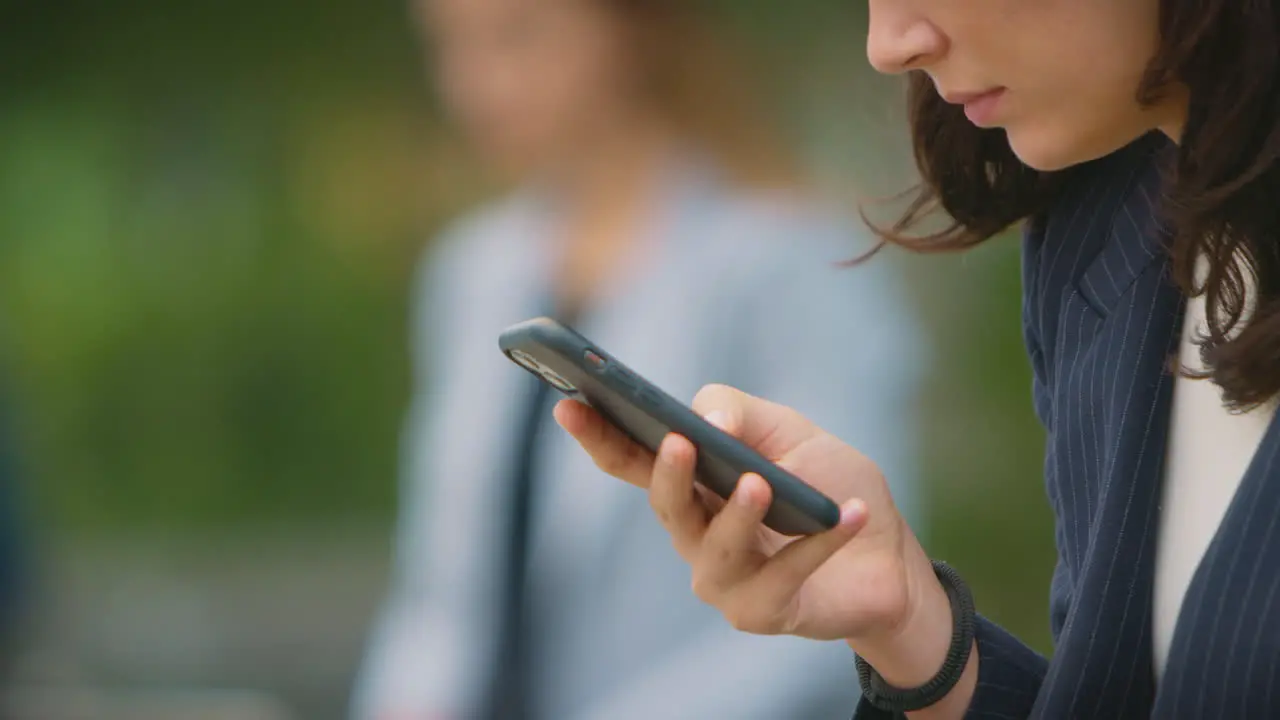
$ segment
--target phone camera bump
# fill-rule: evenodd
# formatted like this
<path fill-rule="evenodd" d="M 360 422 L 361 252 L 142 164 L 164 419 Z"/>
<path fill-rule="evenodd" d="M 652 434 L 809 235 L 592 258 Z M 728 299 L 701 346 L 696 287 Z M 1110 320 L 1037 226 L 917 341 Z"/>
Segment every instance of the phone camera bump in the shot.
<path fill-rule="evenodd" d="M 520 350 L 510 350 L 510 356 L 515 362 L 534 374 L 538 375 L 555 388 L 563 393 L 572 394 L 576 392 L 577 388 L 562 376 L 546 366 L 530 355 Z"/>
<path fill-rule="evenodd" d="M 560 375 L 549 369 L 544 367 L 541 372 L 542 377 L 555 388 L 566 394 L 573 394 L 577 390 L 575 386 Z"/>
<path fill-rule="evenodd" d="M 527 370 L 538 374 L 542 373 L 543 366 L 538 361 L 528 354 L 520 350 L 510 350 L 509 354 L 512 359 Z"/>

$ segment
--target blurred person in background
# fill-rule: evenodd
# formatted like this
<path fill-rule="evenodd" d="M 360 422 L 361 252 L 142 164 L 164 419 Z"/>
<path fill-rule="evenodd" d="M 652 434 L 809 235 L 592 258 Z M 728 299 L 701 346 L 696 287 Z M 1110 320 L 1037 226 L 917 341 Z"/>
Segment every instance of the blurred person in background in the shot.
<path fill-rule="evenodd" d="M 453 719 L 838 718 L 851 707 L 851 665 L 842 646 L 740 634 L 689 593 L 689 573 L 640 494 L 611 481 L 551 421 L 552 396 L 540 383 L 508 362 L 497 349 L 498 333 L 510 324 L 545 313 L 570 323 L 659 385 L 685 400 L 713 378 L 796 406 L 892 468 L 894 494 L 907 517 L 917 518 L 910 416 L 923 350 L 896 278 L 889 272 L 848 274 L 835 265 L 859 251 L 857 226 L 813 201 L 745 98 L 706 19 L 689 0 L 419 0 L 415 7 L 433 54 L 433 68 L 447 108 L 484 160 L 518 189 L 457 222 L 432 248 L 419 279 L 414 318 L 416 390 L 404 438 L 403 496 L 393 583 L 355 690 L 352 715 L 362 720 Z M 805 373 L 786 373 L 797 354 L 805 358 Z"/>

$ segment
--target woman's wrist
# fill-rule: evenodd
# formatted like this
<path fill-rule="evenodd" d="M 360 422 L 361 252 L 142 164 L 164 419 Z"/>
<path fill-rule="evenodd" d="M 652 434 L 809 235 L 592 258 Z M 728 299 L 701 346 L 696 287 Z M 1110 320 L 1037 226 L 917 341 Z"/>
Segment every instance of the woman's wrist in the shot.
<path fill-rule="evenodd" d="M 851 638 L 847 642 L 856 653 L 876 670 L 887 684 L 901 688 L 913 688 L 927 683 L 945 664 L 953 633 L 953 618 L 949 599 L 926 557 L 922 562 L 912 563 L 913 569 L 908 579 L 908 607 L 903 621 L 890 632 L 871 638 Z"/>
<path fill-rule="evenodd" d="M 916 546 L 908 563 L 907 592 L 908 604 L 902 620 L 890 631 L 867 638 L 850 638 L 847 642 L 866 664 L 870 665 L 883 682 L 892 687 L 904 689 L 920 688 L 930 683 L 947 665 L 956 633 L 953 603 L 938 574 L 922 548 Z M 969 706 L 976 688 L 979 661 L 975 640 L 959 678 L 945 698 L 926 709 L 908 714 L 913 718 L 944 718 L 961 717 Z"/>

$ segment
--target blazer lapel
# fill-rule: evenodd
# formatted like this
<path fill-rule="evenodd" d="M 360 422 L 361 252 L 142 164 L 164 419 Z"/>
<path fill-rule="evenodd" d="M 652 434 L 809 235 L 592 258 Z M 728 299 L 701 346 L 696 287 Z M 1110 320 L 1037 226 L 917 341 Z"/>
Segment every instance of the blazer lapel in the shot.
<path fill-rule="evenodd" d="M 1150 628 L 1158 508 L 1173 381 L 1168 361 L 1178 341 L 1182 300 L 1168 273 L 1161 228 L 1153 222 L 1161 178 L 1154 157 L 1161 144 L 1146 138 L 1127 150 L 1119 168 L 1097 173 L 1102 180 L 1065 204 L 1077 213 L 1047 223 L 1038 277 L 1069 273 L 1071 282 L 1046 282 L 1043 287 L 1065 287 L 1062 298 L 1041 298 L 1039 311 L 1054 325 L 1047 326 L 1053 397 L 1046 460 L 1046 483 L 1058 520 L 1059 573 L 1066 573 L 1075 594 L 1053 610 L 1055 627 L 1060 628 L 1055 656 L 1038 699 L 1036 717 L 1134 717 L 1148 712 L 1154 696 Z M 1078 257 L 1073 266 L 1051 258 L 1073 253 Z"/>

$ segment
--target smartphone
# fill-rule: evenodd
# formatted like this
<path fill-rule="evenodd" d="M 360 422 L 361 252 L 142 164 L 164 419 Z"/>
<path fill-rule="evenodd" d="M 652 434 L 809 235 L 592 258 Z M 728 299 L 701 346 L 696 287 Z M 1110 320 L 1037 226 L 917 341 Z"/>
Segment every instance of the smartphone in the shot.
<path fill-rule="evenodd" d="M 834 501 L 697 415 L 693 410 L 650 383 L 578 333 L 550 318 L 537 318 L 514 325 L 500 334 L 499 347 L 509 359 L 567 396 L 592 406 L 600 415 L 642 446 L 654 453 L 668 433 L 676 433 L 688 439 L 697 449 L 697 482 L 727 500 L 744 474 L 757 473 L 771 485 L 774 499 L 763 523 L 781 534 L 792 536 L 815 534 L 834 528 L 839 523 L 840 509 Z"/>

